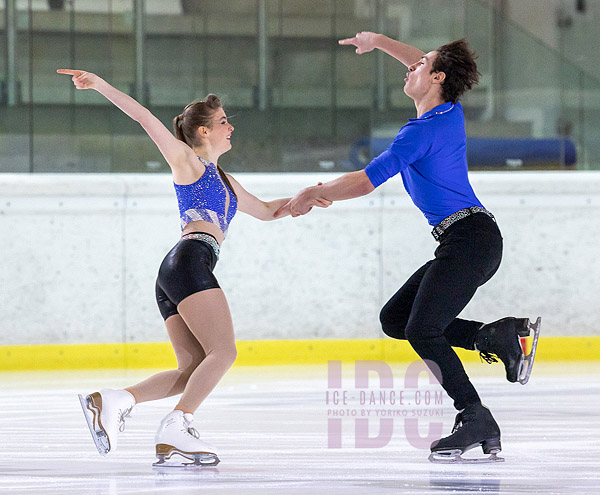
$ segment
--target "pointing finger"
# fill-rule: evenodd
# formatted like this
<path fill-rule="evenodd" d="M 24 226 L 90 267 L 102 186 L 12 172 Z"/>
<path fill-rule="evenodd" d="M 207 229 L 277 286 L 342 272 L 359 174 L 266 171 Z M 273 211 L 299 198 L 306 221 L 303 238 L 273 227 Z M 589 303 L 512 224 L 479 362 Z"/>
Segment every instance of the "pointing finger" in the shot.
<path fill-rule="evenodd" d="M 351 37 L 353 38 L 348 38 L 340 40 L 337 42 L 341 45 L 344 45 L 355 44 L 356 38 L 357 37 Z"/>
<path fill-rule="evenodd" d="M 84 73 L 85 72 L 80 70 L 64 69 L 59 69 L 58 68 L 57 73 L 62 74 L 71 75 L 75 77 L 78 77 Z"/>

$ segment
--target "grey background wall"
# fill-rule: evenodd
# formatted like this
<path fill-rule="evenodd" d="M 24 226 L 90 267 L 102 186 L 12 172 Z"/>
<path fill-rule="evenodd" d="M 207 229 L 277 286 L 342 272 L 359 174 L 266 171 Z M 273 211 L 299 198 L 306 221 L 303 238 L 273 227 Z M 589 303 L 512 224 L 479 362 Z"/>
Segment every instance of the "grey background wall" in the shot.
<path fill-rule="evenodd" d="M 167 340 L 154 299 L 154 280 L 161 259 L 179 237 L 177 206 L 169 175 L 132 174 L 88 175 L 4 174 L 0 176 L 0 247 L 3 259 L 0 271 L 0 299 L 3 303 L 0 324 L 0 345 L 55 343 L 148 342 Z M 380 338 L 378 310 L 414 270 L 431 257 L 436 245 L 426 221 L 410 201 L 397 177 L 364 198 L 337 203 L 327 210 L 315 210 L 305 217 L 264 223 L 240 213 L 234 220 L 215 272 L 229 299 L 238 339 Z M 596 227 L 600 222 L 600 172 L 532 172 L 492 173 L 472 173 L 472 182 L 482 202 L 496 214 L 505 240 L 505 256 L 498 274 L 476 294 L 462 316 L 487 321 L 509 315 L 544 316 L 546 335 L 598 335 L 600 264 L 596 263 L 597 251 Z M 250 191 L 264 199 L 293 195 L 300 187 L 333 178 L 336 174 L 236 174 L 236 178 Z"/>

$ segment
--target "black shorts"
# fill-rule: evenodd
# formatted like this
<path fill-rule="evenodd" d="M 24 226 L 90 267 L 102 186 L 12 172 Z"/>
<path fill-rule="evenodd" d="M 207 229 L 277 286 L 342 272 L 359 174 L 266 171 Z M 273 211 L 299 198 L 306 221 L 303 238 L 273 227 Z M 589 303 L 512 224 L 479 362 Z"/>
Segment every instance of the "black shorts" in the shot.
<path fill-rule="evenodd" d="M 156 283 L 156 299 L 161 314 L 165 320 L 171 316 L 178 314 L 177 306 L 183 299 L 197 292 L 220 287 L 215 277 L 212 273 L 217 262 L 217 255 L 209 243 L 196 239 L 181 239 L 166 256 L 160 266 Z"/>

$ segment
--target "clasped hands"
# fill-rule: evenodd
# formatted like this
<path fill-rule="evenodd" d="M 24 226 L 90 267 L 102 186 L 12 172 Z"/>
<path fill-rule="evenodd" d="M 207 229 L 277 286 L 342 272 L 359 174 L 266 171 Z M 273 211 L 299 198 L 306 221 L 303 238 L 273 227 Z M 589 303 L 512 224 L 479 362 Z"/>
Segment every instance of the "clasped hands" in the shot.
<path fill-rule="evenodd" d="M 323 184 L 319 182 L 316 186 L 309 187 L 302 190 L 293 198 L 287 203 L 275 212 L 274 218 L 279 218 L 288 214 L 295 217 L 307 214 L 315 206 L 323 208 L 330 206 L 333 202 L 321 196 L 321 189 Z M 363 31 L 350 38 L 339 40 L 339 45 L 354 45 L 356 48 L 356 54 L 362 54 L 372 51 L 376 45 L 377 34 L 372 32 Z"/>
<path fill-rule="evenodd" d="M 315 186 L 308 187 L 300 191 L 284 205 L 275 212 L 274 218 L 279 218 L 289 214 L 293 217 L 296 217 L 307 214 L 314 207 L 328 208 L 333 202 L 321 196 L 321 191 L 323 184 L 320 182 Z"/>

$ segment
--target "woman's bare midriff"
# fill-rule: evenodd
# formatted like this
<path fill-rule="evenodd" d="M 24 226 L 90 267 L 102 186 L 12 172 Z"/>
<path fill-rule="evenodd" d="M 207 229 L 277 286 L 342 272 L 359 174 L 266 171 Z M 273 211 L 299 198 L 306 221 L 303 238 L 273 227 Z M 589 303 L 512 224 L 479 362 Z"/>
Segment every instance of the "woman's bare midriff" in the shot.
<path fill-rule="evenodd" d="M 223 242 L 225 237 L 223 233 L 219 227 L 212 223 L 204 221 L 199 220 L 188 223 L 183 230 L 181 234 L 185 234 L 195 232 L 204 232 L 213 235 L 216 239 L 220 246 Z"/>

